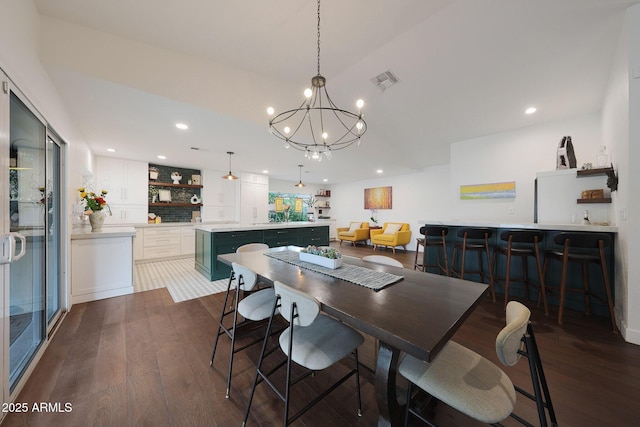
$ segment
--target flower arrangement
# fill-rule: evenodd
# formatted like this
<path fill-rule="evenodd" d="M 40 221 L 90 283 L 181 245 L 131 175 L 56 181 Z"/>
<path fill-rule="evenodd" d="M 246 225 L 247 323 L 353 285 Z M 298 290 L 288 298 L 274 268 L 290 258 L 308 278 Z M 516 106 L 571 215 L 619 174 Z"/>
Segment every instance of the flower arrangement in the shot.
<path fill-rule="evenodd" d="M 342 257 L 340 253 L 337 249 L 330 247 L 319 247 L 311 245 L 301 250 L 301 252 L 319 256 L 330 259 L 338 259 Z"/>
<path fill-rule="evenodd" d="M 371 215 L 370 219 L 372 222 L 373 223 L 377 225 L 377 213 L 375 209 L 371 209 Z"/>
<path fill-rule="evenodd" d="M 108 209 L 110 214 L 111 214 L 110 208 L 106 201 L 105 196 L 109 193 L 105 190 L 101 190 L 100 196 L 93 192 L 88 191 L 83 187 L 77 189 L 79 190 L 81 201 L 84 205 L 84 211 L 85 215 L 89 215 L 94 212 L 100 211 L 104 209 Z"/>

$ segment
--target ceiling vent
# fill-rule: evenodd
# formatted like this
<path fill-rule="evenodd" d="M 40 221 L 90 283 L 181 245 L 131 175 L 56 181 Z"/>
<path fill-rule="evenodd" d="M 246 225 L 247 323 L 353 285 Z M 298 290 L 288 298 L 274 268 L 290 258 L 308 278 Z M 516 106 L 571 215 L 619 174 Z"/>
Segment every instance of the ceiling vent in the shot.
<path fill-rule="evenodd" d="M 371 79 L 371 82 L 379 88 L 382 93 L 388 88 L 398 83 L 399 79 L 389 70 Z"/>

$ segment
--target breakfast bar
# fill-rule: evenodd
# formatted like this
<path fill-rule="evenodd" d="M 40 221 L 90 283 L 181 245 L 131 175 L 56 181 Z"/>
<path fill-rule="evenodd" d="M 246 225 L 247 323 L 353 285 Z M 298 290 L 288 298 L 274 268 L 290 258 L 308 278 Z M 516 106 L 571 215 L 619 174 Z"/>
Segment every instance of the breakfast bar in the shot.
<path fill-rule="evenodd" d="M 430 225 L 443 226 L 449 229 L 446 238 L 447 250 L 451 254 L 454 241 L 459 240 L 457 231 L 463 227 L 489 228 L 492 232 L 489 241 L 490 248 L 499 245 L 506 246 L 506 242 L 500 239 L 500 234 L 506 230 L 524 230 L 539 231 L 543 233 L 543 237 L 540 243 L 540 253 L 544 260 L 544 254 L 546 250 L 562 250 L 562 247 L 554 243 L 554 237 L 560 232 L 606 233 L 611 237 L 611 241 L 614 241 L 619 227 L 606 225 L 580 224 L 517 223 L 503 223 L 460 221 L 419 220 L 420 225 Z M 608 273 L 610 283 L 615 283 L 615 266 L 614 245 L 612 244 L 605 248 L 606 269 Z M 560 263 L 549 263 L 548 270 L 545 275 L 545 282 L 560 283 L 561 269 Z M 531 294 L 525 296 L 525 289 L 521 284 L 509 288 L 509 295 L 518 298 L 528 298 L 534 301 L 537 300 L 537 294 L 530 290 Z M 583 285 L 580 271 L 570 269 L 567 281 L 567 288 L 581 288 Z M 573 309 L 580 310 L 584 309 L 584 300 L 580 295 L 568 294 L 565 306 Z M 595 300 L 591 307 L 592 314 L 608 317 L 609 313 L 607 306 Z M 600 271 L 588 271 L 589 283 L 596 283 L 603 280 Z M 423 262 L 433 264 L 435 254 L 427 251 L 424 255 Z M 498 265 L 496 275 L 505 276 L 505 264 L 502 260 Z M 559 305 L 558 298 L 552 294 L 547 296 L 550 305 Z M 477 266 L 476 257 L 470 257 L 467 261 L 473 270 Z M 535 260 L 530 260 L 529 271 L 536 272 Z M 477 280 L 475 275 L 469 275 L 465 280 Z M 488 271 L 485 259 L 483 268 Z M 501 291 L 501 287 L 497 287 L 496 291 Z M 533 276 L 537 278 L 537 273 Z"/>

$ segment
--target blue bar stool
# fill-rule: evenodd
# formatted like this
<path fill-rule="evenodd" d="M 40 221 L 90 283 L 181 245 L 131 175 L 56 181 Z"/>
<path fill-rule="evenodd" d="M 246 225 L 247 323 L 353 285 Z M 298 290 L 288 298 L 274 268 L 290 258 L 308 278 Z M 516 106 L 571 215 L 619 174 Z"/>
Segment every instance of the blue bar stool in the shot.
<path fill-rule="evenodd" d="M 414 262 L 414 270 L 417 269 L 426 272 L 428 268 L 438 268 L 438 274 L 444 273 L 444 275 L 449 276 L 448 262 L 448 258 L 446 246 L 446 237 L 448 233 L 448 227 L 434 226 L 427 226 L 429 225 L 420 227 L 420 234 L 424 236 L 416 239 L 417 242 L 416 251 Z M 429 247 L 436 247 L 437 263 L 435 264 L 427 264 L 427 251 Z M 423 263 L 418 263 L 418 255 L 420 246 L 424 247 L 423 259 Z"/>
<path fill-rule="evenodd" d="M 524 284 L 525 288 L 525 299 L 529 299 L 529 286 L 537 288 L 539 293 L 538 302 L 542 298 L 545 314 L 548 314 L 548 310 L 542 263 L 540 255 L 539 244 L 544 239 L 544 235 L 541 231 L 525 230 L 505 230 L 500 233 L 500 240 L 507 242 L 507 246 L 497 245 L 494 248 L 493 265 L 494 271 L 493 276 L 494 284 L 504 280 L 505 302 L 504 300 L 505 307 L 509 300 L 509 290 L 510 282 L 520 282 Z M 528 257 L 534 257 L 536 264 L 539 283 L 537 284 L 531 282 L 528 272 Z M 514 257 L 520 258 L 521 262 L 522 272 L 521 278 L 511 278 L 511 262 Z M 506 256 L 506 272 L 504 277 L 498 277 L 497 273 L 498 257 L 499 254 Z"/>
<path fill-rule="evenodd" d="M 606 304 L 608 308 L 613 332 L 617 332 L 617 326 L 615 321 L 610 283 L 605 254 L 605 249 L 611 245 L 611 236 L 607 233 L 577 232 L 561 232 L 554 237 L 554 243 L 561 246 L 563 250 L 551 249 L 545 251 L 545 258 L 543 274 L 546 274 L 549 260 L 555 260 L 562 263 L 562 270 L 559 289 L 560 290 L 559 301 L 558 323 L 563 324 L 563 311 L 565 303 L 565 294 L 569 291 L 584 293 L 585 309 L 585 314 L 590 314 L 590 298 L 592 297 Z M 605 296 L 593 292 L 588 281 L 588 264 L 593 264 L 599 267 L 601 271 Z M 567 287 L 567 280 L 569 263 L 581 264 L 583 285 L 582 289 L 578 288 Z M 546 286 L 551 289 L 558 289 L 558 286 Z"/>
<path fill-rule="evenodd" d="M 491 229 L 487 228 L 462 227 L 458 230 L 457 235 L 460 240 L 454 242 L 452 257 L 451 271 L 452 275 L 461 279 L 465 279 L 465 274 L 478 274 L 480 277 L 480 281 L 484 283 L 486 274 L 484 273 L 482 255 L 484 251 L 486 257 L 489 274 L 488 281 L 493 294 L 493 281 L 491 265 L 491 258 L 489 240 L 493 233 Z M 466 269 L 466 251 L 472 251 L 477 253 L 478 266 L 478 270 L 472 270 Z M 461 256 L 460 269 L 456 270 L 456 255 L 460 250 Z"/>

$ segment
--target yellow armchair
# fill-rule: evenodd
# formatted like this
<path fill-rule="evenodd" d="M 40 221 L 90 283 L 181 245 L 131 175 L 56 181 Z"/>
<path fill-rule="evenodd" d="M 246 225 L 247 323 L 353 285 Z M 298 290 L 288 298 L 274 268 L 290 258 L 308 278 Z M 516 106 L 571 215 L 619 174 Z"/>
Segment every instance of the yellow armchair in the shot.
<path fill-rule="evenodd" d="M 341 245 L 343 241 L 350 241 L 355 247 L 355 242 L 362 241 L 366 242 L 369 238 L 369 222 L 352 222 L 350 227 L 341 227 L 337 228 L 337 234 Z"/>
<path fill-rule="evenodd" d="M 402 246 L 406 252 L 406 245 L 411 241 L 411 231 L 408 223 L 397 223 L 389 222 L 383 224 L 383 229 L 372 229 L 370 232 L 370 237 L 374 251 L 378 246 L 391 247 L 394 254 L 396 246 Z"/>

